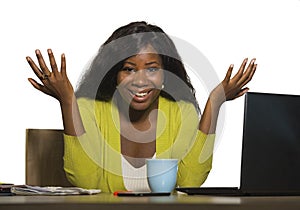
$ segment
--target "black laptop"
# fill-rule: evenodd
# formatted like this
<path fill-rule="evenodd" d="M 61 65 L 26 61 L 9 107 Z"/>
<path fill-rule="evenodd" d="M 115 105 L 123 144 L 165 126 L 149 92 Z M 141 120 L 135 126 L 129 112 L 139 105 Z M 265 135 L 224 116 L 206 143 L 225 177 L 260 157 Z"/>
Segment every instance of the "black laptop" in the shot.
<path fill-rule="evenodd" d="M 192 195 L 236 195 L 240 196 L 245 195 L 279 195 L 300 195 L 300 96 L 294 95 L 249 92 L 245 96 L 244 119 L 241 170 L 240 187 L 198 187 L 176 188 L 176 190 Z"/>

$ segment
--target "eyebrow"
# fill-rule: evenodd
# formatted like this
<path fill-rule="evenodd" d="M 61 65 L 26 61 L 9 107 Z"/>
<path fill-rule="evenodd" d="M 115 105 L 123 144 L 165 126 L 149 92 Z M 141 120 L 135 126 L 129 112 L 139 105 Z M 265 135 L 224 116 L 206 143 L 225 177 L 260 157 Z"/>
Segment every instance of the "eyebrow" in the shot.
<path fill-rule="evenodd" d="M 161 64 L 156 61 L 152 61 L 145 64 L 145 65 L 149 66 L 148 65 L 156 64 L 160 65 Z M 125 61 L 124 64 L 126 63 L 131 65 L 136 66 L 136 64 L 132 62 L 128 61 Z"/>
<path fill-rule="evenodd" d="M 158 62 L 154 61 L 146 63 L 146 65 L 149 65 L 156 64 L 160 65 Z"/>
<path fill-rule="evenodd" d="M 124 64 L 126 64 L 126 63 L 131 65 L 136 66 L 136 64 L 128 61 L 125 61 Z"/>

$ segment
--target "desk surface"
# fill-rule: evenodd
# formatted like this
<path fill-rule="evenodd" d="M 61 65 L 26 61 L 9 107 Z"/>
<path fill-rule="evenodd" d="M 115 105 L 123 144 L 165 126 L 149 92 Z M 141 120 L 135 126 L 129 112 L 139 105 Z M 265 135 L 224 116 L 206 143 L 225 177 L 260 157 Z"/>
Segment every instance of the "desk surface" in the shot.
<path fill-rule="evenodd" d="M 20 209 L 33 210 L 41 209 L 46 210 L 66 210 L 70 209 L 75 210 L 79 209 L 90 210 L 99 209 L 112 210 L 116 210 L 120 209 L 124 210 L 128 209 L 133 210 L 141 209 L 146 210 L 157 210 L 161 209 L 166 210 L 175 210 L 212 209 L 210 210 L 219 209 L 256 209 L 272 210 L 279 209 L 300 209 L 300 196 L 265 197 L 235 197 L 201 196 L 188 196 L 183 194 L 157 197 L 118 197 L 111 194 L 101 193 L 97 195 L 62 196 L 0 196 L 0 209 L 11 210 L 16 210 Z"/>

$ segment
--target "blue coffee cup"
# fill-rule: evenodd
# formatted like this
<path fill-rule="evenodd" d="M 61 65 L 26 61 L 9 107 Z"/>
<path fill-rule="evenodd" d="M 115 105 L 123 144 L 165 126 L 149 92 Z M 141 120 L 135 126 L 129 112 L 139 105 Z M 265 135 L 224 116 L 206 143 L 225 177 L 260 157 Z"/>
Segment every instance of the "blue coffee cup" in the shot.
<path fill-rule="evenodd" d="M 146 160 L 147 172 L 147 178 L 149 186 L 152 192 L 171 192 L 174 190 L 176 183 L 177 179 L 178 161 L 177 159 L 148 159 Z"/>

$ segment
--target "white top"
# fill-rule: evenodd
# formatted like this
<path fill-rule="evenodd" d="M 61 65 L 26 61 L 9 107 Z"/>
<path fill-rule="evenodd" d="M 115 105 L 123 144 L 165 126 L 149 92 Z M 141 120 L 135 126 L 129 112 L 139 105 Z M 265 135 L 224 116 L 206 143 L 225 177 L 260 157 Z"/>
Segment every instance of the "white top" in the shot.
<path fill-rule="evenodd" d="M 151 191 L 148 184 L 147 177 L 147 173 L 146 164 L 139 168 L 136 168 L 131 165 L 126 159 L 123 155 L 121 155 L 122 165 L 122 171 L 123 179 L 126 190 L 130 191 L 139 192 L 149 192 Z M 153 158 L 157 157 L 156 156 L 156 154 L 154 154 Z"/>

